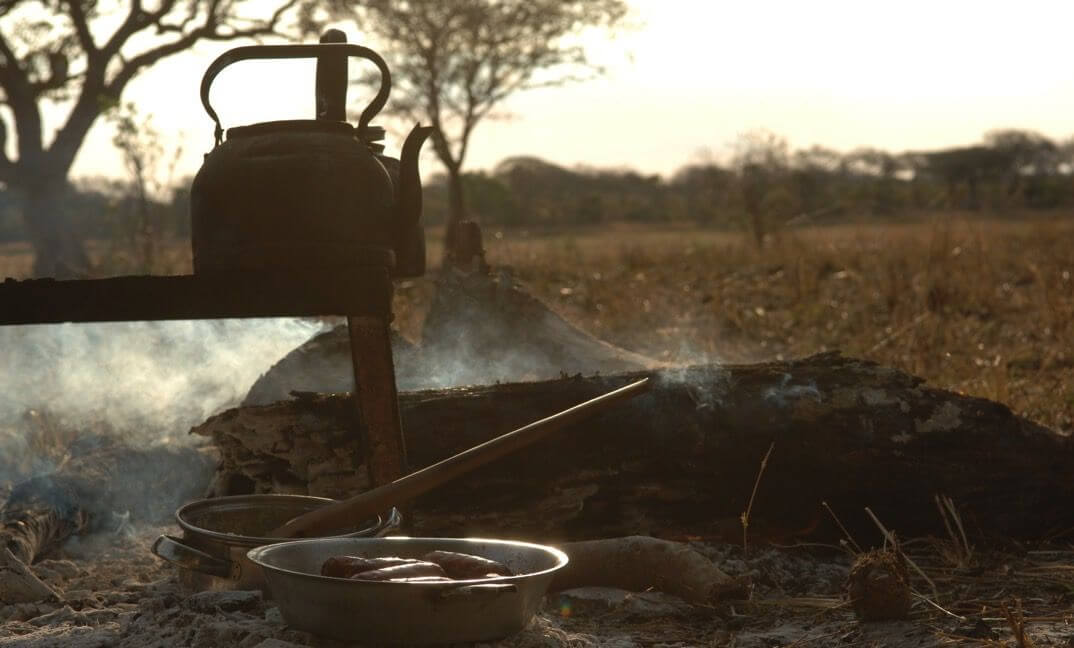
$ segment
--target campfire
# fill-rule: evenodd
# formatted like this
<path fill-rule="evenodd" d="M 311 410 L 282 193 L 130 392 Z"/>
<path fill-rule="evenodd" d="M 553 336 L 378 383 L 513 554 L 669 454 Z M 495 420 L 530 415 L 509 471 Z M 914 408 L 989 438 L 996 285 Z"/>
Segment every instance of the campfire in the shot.
<path fill-rule="evenodd" d="M 1038 637 L 1067 641 L 1071 552 L 1016 545 L 1074 527 L 1069 438 L 1019 417 L 1001 404 L 929 387 L 906 373 L 834 353 L 762 364 L 668 367 L 590 337 L 521 292 L 513 280 L 477 259 L 438 277 L 440 292 L 421 346 L 404 343 L 390 333 L 392 281 L 425 272 L 417 152 L 430 129 L 416 127 L 397 160 L 382 154 L 383 130 L 369 123 L 388 98 L 387 68 L 377 54 L 328 34 L 320 45 L 258 46 L 233 49 L 211 65 L 202 84 L 202 101 L 216 124 L 216 145 L 194 185 L 194 276 L 12 281 L 0 285 L 0 324 L 338 316 L 347 323 L 327 332 L 311 326 L 271 357 L 285 356 L 222 412 L 195 410 L 190 437 L 177 438 L 173 420 L 155 444 L 90 420 L 88 412 L 35 410 L 1 430 L 0 645 L 293 647 L 360 642 L 496 641 L 501 646 L 654 645 L 919 645 L 999 641 L 1028 646 L 1027 622 Z M 245 58 L 318 58 L 317 120 L 252 125 L 224 132 L 207 97 L 216 73 Z M 344 121 L 347 56 L 366 58 L 382 72 L 382 87 L 355 127 Z M 247 173 L 250 151 L 284 150 L 270 176 L 290 181 L 273 183 Z M 296 206 L 325 208 L 296 225 Z M 452 334 L 459 322 L 472 323 L 465 339 Z"/>

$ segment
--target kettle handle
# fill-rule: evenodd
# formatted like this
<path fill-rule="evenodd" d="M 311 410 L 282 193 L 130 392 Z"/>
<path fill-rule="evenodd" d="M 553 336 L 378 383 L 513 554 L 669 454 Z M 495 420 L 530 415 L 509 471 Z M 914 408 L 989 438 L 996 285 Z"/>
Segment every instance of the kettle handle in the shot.
<path fill-rule="evenodd" d="M 257 45 L 236 47 L 222 54 L 209 65 L 205 72 L 201 83 L 200 94 L 202 105 L 215 124 L 214 137 L 218 146 L 223 140 L 223 131 L 218 115 L 209 102 L 209 90 L 214 79 L 224 68 L 238 61 L 257 59 L 280 59 L 313 58 L 335 51 L 351 56 L 367 59 L 376 65 L 381 75 L 380 87 L 375 97 L 361 113 L 358 124 L 358 131 L 364 130 L 370 121 L 385 105 L 391 90 L 391 74 L 385 62 L 375 51 L 363 46 L 341 43 L 323 43 L 317 44 L 282 45 Z"/>

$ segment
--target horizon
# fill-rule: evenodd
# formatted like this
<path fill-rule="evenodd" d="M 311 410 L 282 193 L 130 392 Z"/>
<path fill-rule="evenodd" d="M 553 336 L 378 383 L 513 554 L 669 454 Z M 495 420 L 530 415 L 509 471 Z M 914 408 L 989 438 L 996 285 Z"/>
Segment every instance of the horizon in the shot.
<path fill-rule="evenodd" d="M 785 138 L 793 151 L 819 146 L 846 153 L 863 147 L 898 153 L 974 145 L 993 129 L 1032 130 L 1060 143 L 1074 137 L 1074 67 L 1063 64 L 1064 25 L 1074 24 L 1074 7 L 1028 2 L 1014 14 L 998 3 L 951 2 L 938 7 L 917 1 L 902 4 L 897 11 L 834 0 L 805 7 L 788 2 L 763 2 L 742 6 L 720 3 L 679 2 L 672 11 L 660 0 L 632 0 L 634 29 L 621 30 L 615 39 L 585 38 L 592 59 L 606 68 L 606 74 L 588 82 L 521 92 L 502 106 L 512 119 L 484 121 L 475 130 L 464 171 L 489 170 L 505 158 L 530 155 L 564 167 L 629 169 L 666 178 L 690 163 L 725 160 L 738 134 L 763 129 Z M 166 59 L 137 77 L 123 96 L 165 136 L 165 162 L 181 144 L 184 150 L 171 181 L 193 174 L 212 144 L 211 125 L 196 95 L 203 70 L 215 56 L 239 43 L 200 43 L 193 51 Z M 211 94 L 226 127 L 271 119 L 300 118 L 312 112 L 312 63 L 292 62 L 238 64 L 220 75 Z M 100 119 L 82 147 L 71 177 L 125 177 L 121 159 L 111 142 L 112 126 Z M 441 170 L 433 155 L 423 157 L 423 173 L 431 175 Z M 352 25 L 342 25 L 352 43 L 363 41 Z M 397 153 L 400 139 L 389 135 L 388 154 Z"/>

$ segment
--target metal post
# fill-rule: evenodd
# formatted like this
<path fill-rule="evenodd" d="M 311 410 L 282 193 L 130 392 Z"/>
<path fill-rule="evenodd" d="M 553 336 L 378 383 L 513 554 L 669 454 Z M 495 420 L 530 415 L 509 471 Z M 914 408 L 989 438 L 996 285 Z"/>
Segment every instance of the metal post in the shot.
<path fill-rule="evenodd" d="M 402 432 L 390 339 L 388 319 L 376 316 L 349 316 L 347 320 L 356 385 L 356 402 L 366 429 L 366 462 L 373 487 L 384 485 L 404 476 L 407 472 L 405 443 Z"/>

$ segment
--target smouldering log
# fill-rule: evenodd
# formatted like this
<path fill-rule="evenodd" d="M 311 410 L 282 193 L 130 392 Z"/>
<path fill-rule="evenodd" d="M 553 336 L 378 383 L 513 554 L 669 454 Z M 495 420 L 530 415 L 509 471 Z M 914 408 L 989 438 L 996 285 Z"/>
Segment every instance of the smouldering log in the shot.
<path fill-rule="evenodd" d="M 135 521 L 159 521 L 165 519 L 182 503 L 201 495 L 215 462 L 212 453 L 190 447 L 172 447 L 132 448 L 105 436 L 78 440 L 70 455 L 54 472 L 22 482 L 14 488 L 0 512 L 0 545 L 9 551 L 12 559 L 28 565 L 72 536 L 113 526 L 116 514 L 128 514 Z"/>
<path fill-rule="evenodd" d="M 866 361 L 826 354 L 789 362 L 668 369 L 608 376 L 406 393 L 400 399 L 411 469 L 421 468 L 518 426 L 646 375 L 654 378 L 653 391 L 596 420 L 570 428 L 519 455 L 502 459 L 417 500 L 412 509 L 410 531 L 422 535 L 495 535 L 555 541 L 641 534 L 663 537 L 702 536 L 741 542 L 740 516 L 751 494 L 761 458 L 772 443 L 776 445 L 757 491 L 750 519 L 750 541 L 805 536 L 831 539 L 842 535 L 820 503 L 827 501 L 861 544 L 880 539 L 862 511 L 866 505 L 901 536 L 944 531 L 932 503 L 935 493 L 953 498 L 969 534 L 1034 537 L 1074 527 L 1074 485 L 1069 479 L 1071 440 L 1014 414 L 1004 405 L 926 386 L 921 379 Z M 290 492 L 345 497 L 369 488 L 360 444 L 353 439 L 353 410 L 347 395 L 306 395 L 290 402 L 229 410 L 193 430 L 214 439 L 222 453 L 217 492 Z"/>

